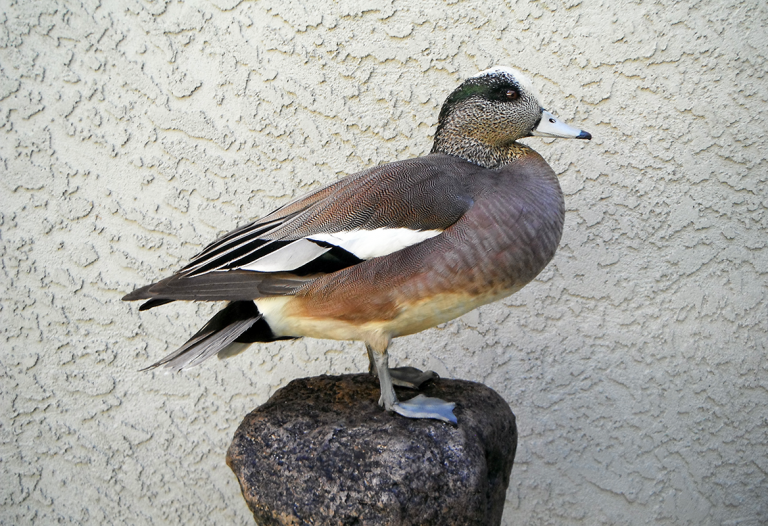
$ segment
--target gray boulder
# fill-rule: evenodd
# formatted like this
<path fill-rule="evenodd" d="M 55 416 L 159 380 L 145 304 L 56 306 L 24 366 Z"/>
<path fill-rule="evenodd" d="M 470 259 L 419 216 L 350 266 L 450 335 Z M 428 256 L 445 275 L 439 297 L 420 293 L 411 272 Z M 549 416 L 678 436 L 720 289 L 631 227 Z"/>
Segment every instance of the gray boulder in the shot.
<path fill-rule="evenodd" d="M 237 430 L 227 455 L 227 462 L 239 480 L 244 498 L 259 525 L 499 525 L 517 443 L 516 419 L 505 401 L 487 386 L 467 381 L 438 379 L 421 390 L 423 394 L 456 402 L 457 426 L 433 420 L 413 420 L 383 411 L 377 404 L 379 393 L 378 381 L 369 374 L 315 377 L 296 380 L 275 393 L 266 403 L 246 416 Z M 400 400 L 415 396 L 415 391 L 397 388 Z"/>

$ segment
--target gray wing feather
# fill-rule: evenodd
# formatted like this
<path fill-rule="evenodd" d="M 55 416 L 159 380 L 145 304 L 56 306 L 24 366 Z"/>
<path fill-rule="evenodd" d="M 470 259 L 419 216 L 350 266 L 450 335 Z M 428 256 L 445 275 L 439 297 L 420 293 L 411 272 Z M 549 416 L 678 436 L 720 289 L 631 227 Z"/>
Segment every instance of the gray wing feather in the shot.
<path fill-rule="evenodd" d="M 369 230 L 380 228 L 406 228 L 414 230 L 443 230 L 454 224 L 471 206 L 474 200 L 467 194 L 462 178 L 471 176 L 471 170 L 479 168 L 446 155 L 433 155 L 389 164 L 364 171 L 348 177 L 292 202 L 259 220 L 239 228 L 208 246 L 181 271 L 189 276 L 234 268 L 244 268 L 254 261 L 284 247 L 279 241 L 294 241 L 314 235 L 360 229 Z"/>
<path fill-rule="evenodd" d="M 149 299 L 154 304 L 147 307 L 163 304 L 163 300 L 233 301 L 254 299 L 270 295 L 289 295 L 312 279 L 314 276 L 296 276 L 289 273 L 270 274 L 239 270 L 224 272 L 213 272 L 196 276 L 187 276 L 183 274 L 176 274 L 158 282 L 138 289 L 122 298 L 126 301 Z"/>
<path fill-rule="evenodd" d="M 272 266 L 269 272 L 259 272 L 258 260 L 303 239 L 306 243 L 293 245 L 304 250 L 302 261 L 325 257 L 327 242 L 307 239 L 313 235 L 330 234 L 359 230 L 370 231 L 382 228 L 408 229 L 414 231 L 442 231 L 454 224 L 472 207 L 475 197 L 469 194 L 466 181 L 483 168 L 448 155 L 432 154 L 425 157 L 392 163 L 367 170 L 343 179 L 289 203 L 261 219 L 232 231 L 209 245 L 184 268 L 173 276 L 136 290 L 125 296 L 124 300 L 149 299 L 153 301 L 144 308 L 162 304 L 162 300 L 235 300 L 253 299 L 269 295 L 292 294 L 317 275 L 296 276 Z M 358 263 L 353 256 L 349 265 Z M 315 242 L 318 247 L 306 247 Z"/>

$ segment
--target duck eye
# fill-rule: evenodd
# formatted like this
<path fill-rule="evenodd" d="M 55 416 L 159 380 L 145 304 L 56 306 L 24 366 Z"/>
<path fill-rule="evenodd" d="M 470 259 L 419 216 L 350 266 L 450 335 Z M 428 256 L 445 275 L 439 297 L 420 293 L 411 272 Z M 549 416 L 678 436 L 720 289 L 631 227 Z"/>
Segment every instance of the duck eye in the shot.
<path fill-rule="evenodd" d="M 506 96 L 507 100 L 517 100 L 519 97 L 519 92 L 515 90 L 511 89 L 510 89 L 506 91 Z"/>

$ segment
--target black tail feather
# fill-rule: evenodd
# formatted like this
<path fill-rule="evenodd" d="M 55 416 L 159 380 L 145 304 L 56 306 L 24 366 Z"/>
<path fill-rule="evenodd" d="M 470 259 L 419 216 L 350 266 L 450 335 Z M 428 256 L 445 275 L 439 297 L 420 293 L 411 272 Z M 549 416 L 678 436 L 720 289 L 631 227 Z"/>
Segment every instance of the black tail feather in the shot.
<path fill-rule="evenodd" d="M 143 311 L 169 303 L 176 301 L 172 299 L 150 299 L 144 303 L 139 307 L 139 311 Z"/>
<path fill-rule="evenodd" d="M 271 330 L 253 301 L 236 301 L 229 304 L 210 319 L 202 328 L 177 350 L 145 369 L 146 370 L 164 366 L 177 371 L 197 365 L 209 358 L 225 350 L 232 344 L 237 342 L 246 343 L 251 343 L 255 341 L 271 341 L 275 339 Z M 257 323 L 258 329 L 251 330 Z M 245 335 L 246 341 L 241 340 Z"/>

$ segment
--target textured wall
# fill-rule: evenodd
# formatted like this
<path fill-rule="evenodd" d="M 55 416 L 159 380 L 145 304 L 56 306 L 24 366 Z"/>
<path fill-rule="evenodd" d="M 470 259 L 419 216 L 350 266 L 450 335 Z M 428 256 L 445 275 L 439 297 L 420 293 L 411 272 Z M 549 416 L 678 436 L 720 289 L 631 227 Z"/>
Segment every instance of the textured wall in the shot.
<path fill-rule="evenodd" d="M 504 396 L 519 418 L 520 446 L 505 508 L 505 524 L 691 524 L 756 525 L 768 522 L 768 247 L 768 78 L 768 9 L 764 1 L 719 2 L 495 1 L 410 2 L 326 1 L 309 8 L 288 0 L 185 2 L 0 2 L 0 247 L 1 264 L 0 523 L 248 523 L 250 517 L 223 456 L 236 426 L 245 414 L 294 377 L 365 370 L 363 345 L 311 340 L 263 345 L 227 362 L 215 361 L 177 376 L 136 372 L 182 343 L 204 320 L 213 307 L 178 304 L 140 314 L 119 298 L 134 287 L 173 272 L 217 235 L 274 208 L 288 199 L 362 168 L 428 152 L 441 101 L 463 78 L 494 64 L 515 65 L 531 74 L 548 108 L 595 135 L 593 142 L 528 140 L 561 175 L 568 210 L 563 243 L 553 263 L 524 292 L 435 329 L 394 342 L 394 362 L 432 367 L 442 374 L 485 382 Z"/>

